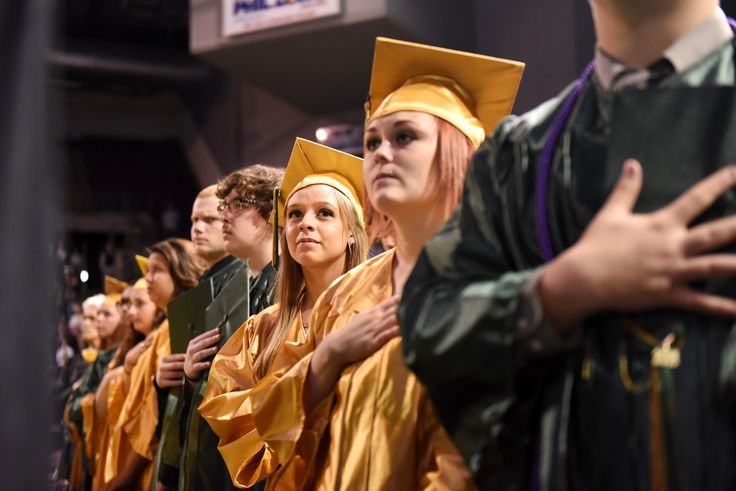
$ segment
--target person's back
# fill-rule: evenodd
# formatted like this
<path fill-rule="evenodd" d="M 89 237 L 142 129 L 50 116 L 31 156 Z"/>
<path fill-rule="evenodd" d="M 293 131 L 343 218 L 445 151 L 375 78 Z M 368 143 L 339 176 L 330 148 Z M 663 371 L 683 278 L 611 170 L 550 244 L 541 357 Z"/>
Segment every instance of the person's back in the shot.
<path fill-rule="evenodd" d="M 425 384 L 442 419 L 485 489 L 736 489 L 736 406 L 736 355 L 734 255 L 712 254 L 736 238 L 733 220 L 717 220 L 736 211 L 730 198 L 716 200 L 736 183 L 733 168 L 705 177 L 736 159 L 736 104 L 734 96 L 734 47 L 726 18 L 714 3 L 690 1 L 656 6 L 657 2 L 591 1 L 599 44 L 595 70 L 556 99 L 519 118 L 505 120 L 477 154 L 469 172 L 462 207 L 425 250 L 407 284 L 400 314 L 406 359 Z M 642 164 L 628 160 L 617 182 L 623 160 L 635 156 Z M 699 280 L 700 290 L 688 286 Z"/>

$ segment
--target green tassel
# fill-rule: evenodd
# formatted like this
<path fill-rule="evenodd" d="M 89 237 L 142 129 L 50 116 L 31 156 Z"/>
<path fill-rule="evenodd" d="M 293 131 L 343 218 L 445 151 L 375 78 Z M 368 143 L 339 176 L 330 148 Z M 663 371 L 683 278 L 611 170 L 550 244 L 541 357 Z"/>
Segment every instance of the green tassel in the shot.
<path fill-rule="evenodd" d="M 278 269 L 280 264 L 279 247 L 279 205 L 280 187 L 275 187 L 273 193 L 273 211 L 274 215 L 273 226 L 273 240 L 272 263 L 275 269 Z"/>

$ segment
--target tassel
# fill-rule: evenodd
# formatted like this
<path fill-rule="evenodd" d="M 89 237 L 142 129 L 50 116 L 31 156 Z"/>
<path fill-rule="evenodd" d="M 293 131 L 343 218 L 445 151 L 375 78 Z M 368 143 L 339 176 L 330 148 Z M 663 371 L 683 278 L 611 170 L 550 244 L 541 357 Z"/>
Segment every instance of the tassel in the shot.
<path fill-rule="evenodd" d="M 661 405 L 661 389 L 660 370 L 653 367 L 652 382 L 652 389 L 650 393 L 650 487 L 651 491 L 668 491 L 666 456 L 665 454 Z"/>
<path fill-rule="evenodd" d="M 280 188 L 275 186 L 273 193 L 273 239 L 272 264 L 275 269 L 278 269 L 280 264 L 279 247 L 279 202 Z"/>

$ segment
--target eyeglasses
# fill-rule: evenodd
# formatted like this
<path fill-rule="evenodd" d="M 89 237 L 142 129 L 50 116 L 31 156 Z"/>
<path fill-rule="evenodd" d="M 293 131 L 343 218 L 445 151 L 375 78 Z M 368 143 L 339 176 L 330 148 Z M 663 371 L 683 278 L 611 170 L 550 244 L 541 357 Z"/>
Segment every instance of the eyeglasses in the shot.
<path fill-rule="evenodd" d="M 257 200 L 243 197 L 236 197 L 229 202 L 221 199 L 217 207 L 217 211 L 221 213 L 228 209 L 234 213 L 240 211 L 244 209 L 249 205 L 257 205 Z"/>

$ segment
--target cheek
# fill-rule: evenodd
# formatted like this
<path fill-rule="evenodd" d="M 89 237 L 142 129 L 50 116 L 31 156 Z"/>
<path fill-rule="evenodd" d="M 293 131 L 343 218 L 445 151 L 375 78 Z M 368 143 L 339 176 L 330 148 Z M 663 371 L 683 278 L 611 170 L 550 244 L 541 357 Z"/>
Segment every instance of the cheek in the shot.
<path fill-rule="evenodd" d="M 364 159 L 362 168 L 363 172 L 364 179 L 365 181 L 369 181 L 369 177 L 374 167 L 373 159 L 372 154 L 370 155 Z"/>
<path fill-rule="evenodd" d="M 250 234 L 249 229 L 249 225 L 250 221 L 246 213 L 242 213 L 232 221 L 233 226 L 236 234 L 242 237 Z"/>
<path fill-rule="evenodd" d="M 294 225 L 288 225 L 282 233 L 283 233 L 289 253 L 293 256 L 296 248 L 296 237 L 298 233 L 298 227 Z"/>
<path fill-rule="evenodd" d="M 347 236 L 341 223 L 339 220 L 337 220 L 326 229 L 325 234 L 329 238 L 330 249 L 334 251 L 342 251 L 347 243 Z"/>

